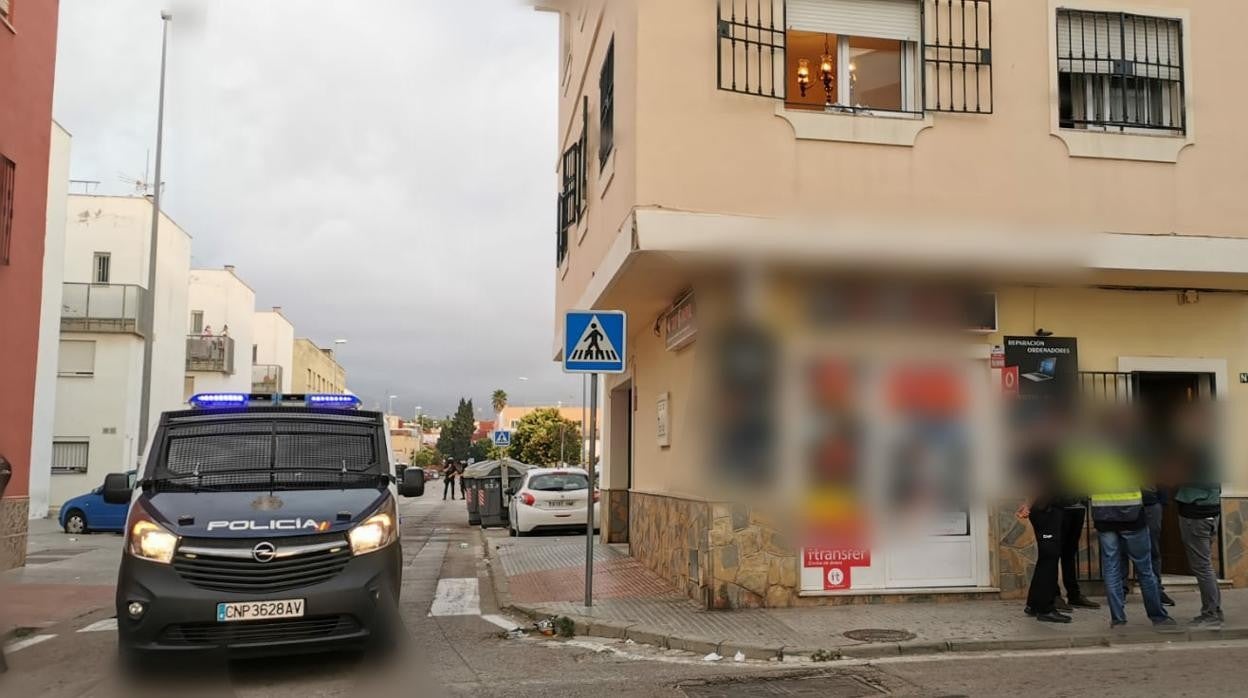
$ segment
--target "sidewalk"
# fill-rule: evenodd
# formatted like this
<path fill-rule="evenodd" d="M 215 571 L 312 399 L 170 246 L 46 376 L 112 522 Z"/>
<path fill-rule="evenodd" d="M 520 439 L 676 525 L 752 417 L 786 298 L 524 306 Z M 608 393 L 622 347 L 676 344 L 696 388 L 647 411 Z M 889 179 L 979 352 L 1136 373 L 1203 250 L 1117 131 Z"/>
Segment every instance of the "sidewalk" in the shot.
<path fill-rule="evenodd" d="M 1128 596 L 1127 628 L 1110 631 L 1107 608 L 1074 611 L 1074 623 L 1061 625 L 1042 623 L 1024 615 L 1022 601 L 976 601 L 941 603 L 862 604 L 808 608 L 708 611 L 677 593 L 618 546 L 594 546 L 594 607 L 584 608 L 584 538 L 544 538 L 520 540 L 487 536 L 489 556 L 500 600 L 514 610 L 534 618 L 564 615 L 575 621 L 577 634 L 629 639 L 659 647 L 733 656 L 738 650 L 755 659 L 806 656 L 821 650 L 837 657 L 869 658 L 893 655 L 967 651 L 1045 649 L 1144 643 L 1167 643 L 1248 638 L 1248 590 L 1223 590 L 1223 606 L 1228 622 L 1221 631 L 1179 629 L 1178 632 L 1155 632 L 1144 614 L 1138 593 Z M 1199 595 L 1194 591 L 1173 591 L 1177 606 L 1168 610 L 1182 624 L 1199 613 Z"/>
<path fill-rule="evenodd" d="M 0 572 L 0 643 L 18 628 L 44 628 L 100 610 L 113 608 L 115 584 L 123 537 L 110 533 L 70 536 L 61 532 L 55 520 L 31 520 L 26 567 Z"/>

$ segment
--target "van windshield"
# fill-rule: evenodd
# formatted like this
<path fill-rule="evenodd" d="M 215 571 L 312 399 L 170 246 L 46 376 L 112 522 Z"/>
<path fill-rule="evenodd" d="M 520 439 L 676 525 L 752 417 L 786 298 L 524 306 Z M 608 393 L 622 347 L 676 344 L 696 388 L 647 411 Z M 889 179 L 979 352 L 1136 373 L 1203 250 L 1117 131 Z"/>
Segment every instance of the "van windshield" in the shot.
<path fill-rule="evenodd" d="M 380 456 L 376 426 L 365 423 L 322 421 L 313 419 L 248 418 L 172 425 L 166 428 L 151 480 L 164 488 L 201 490 L 210 489 L 303 489 L 327 487 L 370 487 L 389 475 L 384 456 Z"/>

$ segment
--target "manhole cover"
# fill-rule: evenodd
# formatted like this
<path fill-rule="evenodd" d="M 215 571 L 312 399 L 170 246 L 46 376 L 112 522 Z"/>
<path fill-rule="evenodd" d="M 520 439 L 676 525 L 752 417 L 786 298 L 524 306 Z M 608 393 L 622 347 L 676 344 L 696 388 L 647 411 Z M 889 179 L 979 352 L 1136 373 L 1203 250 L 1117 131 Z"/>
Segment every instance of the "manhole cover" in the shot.
<path fill-rule="evenodd" d="M 858 629 L 845 632 L 843 635 L 848 638 L 853 640 L 870 643 L 893 642 L 905 642 L 915 639 L 915 634 L 903 630 L 881 629 Z"/>

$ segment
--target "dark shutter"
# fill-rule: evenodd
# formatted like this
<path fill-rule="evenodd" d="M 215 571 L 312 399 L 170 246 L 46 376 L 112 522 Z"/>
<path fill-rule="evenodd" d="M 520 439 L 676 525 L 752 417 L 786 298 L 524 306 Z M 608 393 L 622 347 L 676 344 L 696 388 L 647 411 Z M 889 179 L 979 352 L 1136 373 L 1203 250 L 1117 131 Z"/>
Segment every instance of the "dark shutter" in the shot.
<path fill-rule="evenodd" d="M 782 99 L 785 95 L 785 38 L 785 0 L 717 0 L 718 89 L 747 94 Z"/>
<path fill-rule="evenodd" d="M 923 84 L 924 108 L 929 111 L 986 114 L 993 113 L 992 32 L 991 0 L 922 0 L 923 42 Z"/>
<path fill-rule="evenodd" d="M 612 39 L 604 59 L 600 79 L 600 141 L 599 154 L 600 168 L 605 165 L 614 146 L 614 83 L 615 71 L 614 66 L 615 54 L 614 37 Z"/>
<path fill-rule="evenodd" d="M 580 138 L 563 153 L 561 164 L 561 189 L 557 201 L 557 264 L 562 262 L 568 248 L 568 229 L 581 221 L 586 212 L 588 200 L 587 196 L 588 174 L 588 109 L 589 103 L 587 95 L 582 103 L 582 132 Z"/>

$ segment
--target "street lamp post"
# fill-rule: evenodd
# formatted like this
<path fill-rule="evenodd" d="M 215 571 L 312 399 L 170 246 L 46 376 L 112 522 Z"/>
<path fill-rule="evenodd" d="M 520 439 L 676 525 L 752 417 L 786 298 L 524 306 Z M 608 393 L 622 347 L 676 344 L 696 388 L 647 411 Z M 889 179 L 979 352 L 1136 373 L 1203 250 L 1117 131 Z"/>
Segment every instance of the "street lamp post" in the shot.
<path fill-rule="evenodd" d="M 154 183 L 151 224 L 148 255 L 147 300 L 143 308 L 144 332 L 144 350 L 138 446 L 140 457 L 146 447 L 149 429 L 153 364 L 153 350 L 155 330 L 155 288 L 157 276 L 157 258 L 159 222 L 161 207 L 163 139 L 168 32 L 173 15 L 167 11 L 161 11 L 162 31 L 160 77 L 158 105 Z"/>

